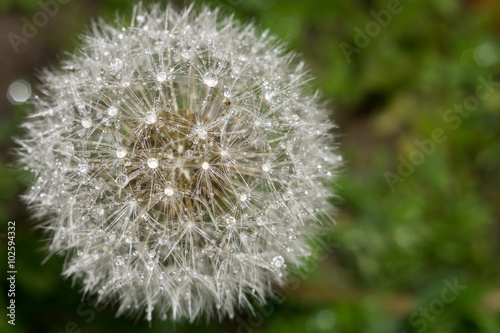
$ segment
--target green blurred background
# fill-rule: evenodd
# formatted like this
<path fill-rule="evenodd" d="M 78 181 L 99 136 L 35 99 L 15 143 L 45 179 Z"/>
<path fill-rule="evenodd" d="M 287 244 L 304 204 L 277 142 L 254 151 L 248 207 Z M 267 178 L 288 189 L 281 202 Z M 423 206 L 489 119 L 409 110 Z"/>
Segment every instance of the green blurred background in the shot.
<path fill-rule="evenodd" d="M 365 0 L 237 0 L 206 1 L 245 21 L 255 21 L 262 29 L 268 28 L 304 55 L 317 79 L 314 83 L 331 103 L 332 117 L 339 125 L 337 133 L 345 163 L 336 190 L 339 194 L 337 224 L 324 239 L 327 243 L 316 266 L 312 261 L 302 279 L 285 289 L 282 299 L 258 309 L 255 319 L 242 312 L 235 321 L 193 324 L 154 321 L 150 328 L 142 319 L 114 318 L 114 307 L 96 308 L 89 302 L 82 302 L 78 287 L 60 277 L 63 258 L 53 258 L 44 264 L 43 236 L 17 197 L 26 188 L 25 175 L 7 166 L 13 162 L 11 136 L 19 133 L 17 127 L 29 108 L 24 102 L 16 106 L 8 100 L 8 86 L 19 78 L 36 85 L 36 70 L 57 63 L 64 50 L 74 50 L 78 43 L 76 37 L 97 16 L 113 17 L 116 12 L 129 14 L 133 2 L 121 0 L 80 0 L 60 5 L 57 13 L 15 52 L 8 37 L 9 32 L 20 35 L 25 17 L 29 22 L 42 7 L 38 0 L 1 0 L 0 5 L 0 249 L 2 282 L 0 331 L 5 332 L 292 332 L 387 333 L 440 332 L 500 332 L 500 97 L 500 2 L 495 0 L 436 0 L 432 1 L 402 0 L 396 8 L 393 1 Z M 16 327 L 6 324 L 6 223 L 9 219 L 17 222 L 17 243 Z M 173 1 L 181 8 L 188 1 Z"/>

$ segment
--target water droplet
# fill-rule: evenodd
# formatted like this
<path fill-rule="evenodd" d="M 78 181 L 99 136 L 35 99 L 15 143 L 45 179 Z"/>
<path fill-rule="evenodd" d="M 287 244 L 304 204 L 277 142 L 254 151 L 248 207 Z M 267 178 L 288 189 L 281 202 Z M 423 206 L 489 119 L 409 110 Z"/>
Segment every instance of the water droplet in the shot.
<path fill-rule="evenodd" d="M 117 157 L 121 159 L 122 158 L 123 158 L 127 155 L 127 151 L 126 148 L 122 147 L 120 147 L 116 149 L 116 153 L 115 151 Z"/>
<path fill-rule="evenodd" d="M 158 82 L 164 82 L 167 78 L 167 73 L 165 72 L 162 72 L 158 73 L 156 78 Z"/>
<path fill-rule="evenodd" d="M 31 95 L 32 91 L 31 86 L 27 81 L 21 79 L 15 81 L 11 83 L 8 89 L 7 96 L 9 100 L 12 104 L 21 104 L 27 101 Z"/>
<path fill-rule="evenodd" d="M 208 72 L 203 78 L 204 83 L 209 87 L 213 87 L 217 86 L 218 82 L 218 79 L 216 75 L 212 73 Z"/>
<path fill-rule="evenodd" d="M 262 166 L 262 170 L 265 172 L 268 172 L 270 169 L 270 165 L 268 163 L 264 163 Z"/>
<path fill-rule="evenodd" d="M 208 162 L 203 162 L 202 165 L 202 169 L 206 170 L 209 169 L 210 166 Z"/>
<path fill-rule="evenodd" d="M 82 126 L 87 129 L 91 127 L 92 125 L 92 120 L 89 118 L 83 118 L 81 121 Z"/>
<path fill-rule="evenodd" d="M 243 202 L 247 200 L 247 195 L 245 194 L 240 194 L 238 197 L 239 200 Z"/>
<path fill-rule="evenodd" d="M 159 163 L 158 164 L 158 159 L 154 158 L 149 158 L 147 161 L 147 165 L 152 169 L 153 169 L 157 168 Z"/>
<path fill-rule="evenodd" d="M 87 173 L 88 169 L 88 164 L 86 163 L 80 163 L 79 166 L 79 171 L 83 174 Z"/>
<path fill-rule="evenodd" d="M 289 230 L 288 228 L 286 232 L 288 236 L 288 240 L 289 239 L 291 240 L 296 239 L 296 234 L 294 230 L 295 229 L 290 228 Z"/>
<path fill-rule="evenodd" d="M 164 190 L 165 195 L 169 196 L 168 197 L 172 196 L 175 192 L 173 188 L 171 187 L 166 187 Z"/>
<path fill-rule="evenodd" d="M 117 256 L 115 260 L 115 264 L 118 266 L 122 266 L 124 264 L 124 260 L 122 256 Z"/>
<path fill-rule="evenodd" d="M 264 93 L 264 98 L 269 102 L 271 102 L 273 100 L 274 96 L 275 95 L 273 91 L 269 90 L 266 90 L 265 95 Z"/>
<path fill-rule="evenodd" d="M 204 130 L 202 129 L 198 131 L 198 137 L 203 140 L 205 140 L 207 137 L 207 132 Z"/>
<path fill-rule="evenodd" d="M 279 268 L 283 267 L 284 263 L 284 258 L 281 256 L 277 256 L 272 259 L 272 263 L 275 267 Z"/>
<path fill-rule="evenodd" d="M 118 112 L 118 108 L 116 106 L 112 106 L 107 109 L 107 114 L 111 117 L 112 117 L 116 116 Z"/>
<path fill-rule="evenodd" d="M 116 178 L 116 182 L 119 187 L 123 187 L 127 184 L 129 180 L 127 176 L 123 174 L 121 174 Z"/>
<path fill-rule="evenodd" d="M 145 122 L 148 124 L 152 124 L 156 123 L 157 119 L 157 117 L 155 113 L 151 111 L 147 112 L 146 111 L 145 118 Z"/>

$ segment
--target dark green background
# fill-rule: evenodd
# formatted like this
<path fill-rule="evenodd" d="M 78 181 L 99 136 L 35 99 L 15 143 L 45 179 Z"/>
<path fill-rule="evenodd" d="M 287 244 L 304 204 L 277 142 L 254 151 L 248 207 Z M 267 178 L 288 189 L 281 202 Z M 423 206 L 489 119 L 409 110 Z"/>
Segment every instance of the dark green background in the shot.
<path fill-rule="evenodd" d="M 207 2 L 246 21 L 251 20 L 263 29 L 268 28 L 304 55 L 317 79 L 314 83 L 330 102 L 333 117 L 339 125 L 337 133 L 345 163 L 336 188 L 340 196 L 336 227 L 324 238 L 328 243 L 318 264 L 311 264 L 305 277 L 285 291 L 283 299 L 257 311 L 257 319 L 242 313 L 236 321 L 196 325 L 154 321 L 150 327 L 142 320 L 115 317 L 112 306 L 101 309 L 82 302 L 78 287 L 60 277 L 62 258 L 52 258 L 44 265 L 43 235 L 34 228 L 35 223 L 17 197 L 26 187 L 26 175 L 7 166 L 13 162 L 11 137 L 19 132 L 17 127 L 28 109 L 28 105 L 12 106 L 6 98 L 7 87 L 12 81 L 22 78 L 35 85 L 35 70 L 57 62 L 63 50 L 73 50 L 77 45 L 76 37 L 97 16 L 113 17 L 115 12 L 130 13 L 132 2 L 117 0 L 72 1 L 60 6 L 58 13 L 15 53 L 7 38 L 9 32 L 20 33 L 24 17 L 30 20 L 41 8 L 37 0 L 2 0 L 0 4 L 0 159 L 0 250 L 2 277 L 0 332 L 263 332 L 361 332 L 365 333 L 440 332 L 500 332 L 500 249 L 498 240 L 500 231 L 500 84 L 468 116 L 459 116 L 460 125 L 444 120 L 447 110 L 472 99 L 482 76 L 500 82 L 500 5 L 498 1 L 401 0 L 401 13 L 392 15 L 388 24 L 373 33 L 348 61 L 339 45 L 353 44 L 359 28 L 362 32 L 374 18 L 370 11 L 387 10 L 389 2 L 363 0 L 236 0 Z M 17 221 L 17 317 L 15 329 L 6 323 L 6 223 L 9 219 Z M 416 158 L 420 154 L 424 160 L 391 188 L 386 179 L 387 171 L 397 175 L 401 159 Z M 447 138 L 434 144 L 433 153 L 423 153 L 417 143 L 431 138 L 435 129 L 442 129 Z M 456 282 L 467 287 L 451 301 L 447 285 Z M 175 1 L 181 7 L 188 2 Z"/>

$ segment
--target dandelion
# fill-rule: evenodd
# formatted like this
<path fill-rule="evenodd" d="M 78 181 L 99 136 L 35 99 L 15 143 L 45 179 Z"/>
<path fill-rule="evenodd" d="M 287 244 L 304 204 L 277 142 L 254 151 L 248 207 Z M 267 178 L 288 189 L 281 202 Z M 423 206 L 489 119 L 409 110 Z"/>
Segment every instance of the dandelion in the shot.
<path fill-rule="evenodd" d="M 50 253 L 65 254 L 64 276 L 71 276 L 82 285 L 84 294 L 96 294 L 100 302 L 118 302 L 118 314 L 138 314 L 151 321 L 153 313 L 163 319 L 189 319 L 232 316 L 240 309 L 250 309 L 253 301 L 263 303 L 273 292 L 273 285 L 283 285 L 291 272 L 301 267 L 311 251 L 309 243 L 323 230 L 331 209 L 329 184 L 340 160 L 332 147 L 330 131 L 333 127 L 317 94 L 309 94 L 304 64 L 280 45 L 267 31 L 259 35 L 253 26 L 242 25 L 206 7 L 196 11 L 191 7 L 179 12 L 155 5 L 147 10 L 138 5 L 129 24 L 116 27 L 99 20 L 83 38 L 80 50 L 63 62 L 58 69 L 44 71 L 41 77 L 43 95 L 34 99 L 34 110 L 24 123 L 25 136 L 18 140 L 20 160 L 34 175 L 34 183 L 23 197 L 50 234 Z"/>

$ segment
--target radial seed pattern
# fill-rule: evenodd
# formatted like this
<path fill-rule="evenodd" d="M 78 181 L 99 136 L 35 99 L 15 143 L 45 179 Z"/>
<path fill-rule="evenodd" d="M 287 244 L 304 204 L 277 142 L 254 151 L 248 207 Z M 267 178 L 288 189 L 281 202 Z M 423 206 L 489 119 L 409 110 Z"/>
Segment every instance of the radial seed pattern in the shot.
<path fill-rule="evenodd" d="M 340 158 L 332 149 L 330 131 L 333 127 L 316 95 L 307 95 L 305 67 L 293 54 L 286 53 L 269 33 L 258 34 L 252 26 L 244 26 L 209 9 L 177 11 L 155 7 L 145 10 L 137 6 L 130 25 L 117 27 L 98 21 L 83 39 L 81 49 L 62 64 L 61 69 L 43 72 L 43 96 L 35 98 L 33 112 L 23 125 L 27 133 L 19 142 L 21 161 L 36 177 L 25 198 L 51 235 L 51 252 L 67 254 L 64 274 L 82 282 L 85 293 L 96 294 L 104 302 L 119 301 L 118 313 L 144 313 L 149 321 L 155 311 L 164 319 L 233 316 L 238 309 L 250 308 L 251 298 L 261 302 L 272 293 L 272 284 L 283 284 L 289 270 L 299 267 L 310 254 L 308 242 L 321 231 L 331 206 L 327 201 L 332 195 L 326 185 L 333 177 Z"/>

